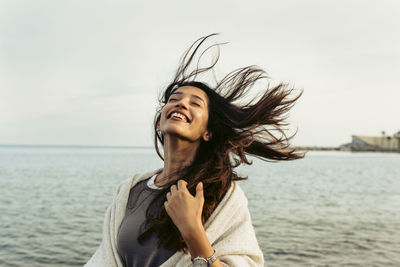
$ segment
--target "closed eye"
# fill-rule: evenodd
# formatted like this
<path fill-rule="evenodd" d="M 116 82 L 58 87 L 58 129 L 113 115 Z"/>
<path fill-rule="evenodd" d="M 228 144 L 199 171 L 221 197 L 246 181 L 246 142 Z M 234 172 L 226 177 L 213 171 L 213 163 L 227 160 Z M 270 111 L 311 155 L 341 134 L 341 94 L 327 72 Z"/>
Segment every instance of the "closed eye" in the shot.
<path fill-rule="evenodd" d="M 197 102 L 192 102 L 192 104 L 196 105 L 194 106 L 199 106 L 200 108 L 200 104 L 196 103 Z"/>

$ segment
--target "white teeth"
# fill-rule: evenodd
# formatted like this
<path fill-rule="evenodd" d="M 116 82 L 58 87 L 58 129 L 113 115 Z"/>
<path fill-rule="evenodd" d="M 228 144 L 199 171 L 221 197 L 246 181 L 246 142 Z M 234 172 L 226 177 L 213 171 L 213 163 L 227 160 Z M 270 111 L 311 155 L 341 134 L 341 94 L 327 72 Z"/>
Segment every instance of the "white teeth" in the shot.
<path fill-rule="evenodd" d="M 173 113 L 172 113 L 170 117 L 177 117 L 181 119 L 186 122 L 187 122 L 187 121 L 186 117 L 182 114 L 175 112 Z"/>

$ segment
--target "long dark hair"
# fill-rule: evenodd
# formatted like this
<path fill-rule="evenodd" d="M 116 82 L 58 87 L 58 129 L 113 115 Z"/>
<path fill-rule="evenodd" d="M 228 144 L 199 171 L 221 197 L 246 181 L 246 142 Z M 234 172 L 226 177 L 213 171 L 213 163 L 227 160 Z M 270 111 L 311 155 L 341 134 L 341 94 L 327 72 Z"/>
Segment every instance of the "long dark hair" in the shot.
<path fill-rule="evenodd" d="M 291 97 L 294 89 L 288 89 L 287 85 L 282 83 L 271 88 L 267 85 L 261 97 L 255 98 L 244 104 L 238 104 L 236 100 L 242 100 L 250 88 L 258 81 L 269 78 L 264 70 L 254 65 L 240 68 L 229 73 L 213 87 L 204 82 L 196 81 L 197 75 L 212 70 L 219 58 L 219 43 L 210 46 L 202 52 L 194 70 L 188 73 L 195 56 L 206 39 L 217 34 L 210 34 L 195 41 L 184 54 L 182 58 L 173 80 L 163 92 L 159 100 L 160 105 L 156 113 L 154 121 L 154 141 L 157 154 L 163 159 L 157 142 L 164 144 L 163 135 L 157 131 L 157 124 L 160 120 L 162 108 L 167 103 L 170 96 L 176 89 L 182 86 L 193 86 L 202 90 L 207 94 L 209 101 L 208 110 L 209 114 L 208 129 L 211 134 L 211 140 L 206 142 L 203 140 L 198 149 L 192 164 L 178 171 L 179 176 L 187 182 L 189 191 L 194 194 L 197 183 L 202 181 L 204 190 L 204 202 L 202 220 L 204 224 L 231 185 L 232 181 L 244 180 L 248 177 L 240 177 L 233 169 L 243 163 L 252 164 L 246 156 L 251 155 L 266 161 L 292 160 L 304 157 L 304 153 L 299 152 L 296 148 L 290 146 L 289 141 L 295 134 L 288 138 L 283 127 L 289 125 L 285 121 L 287 113 L 301 95 L 302 91 L 295 96 Z M 165 195 L 176 181 L 170 181 L 157 195 L 148 208 L 146 214 L 148 228 L 138 237 L 139 243 L 150 234 L 154 232 L 160 240 L 159 244 L 169 249 L 186 250 L 186 245 L 179 231 L 166 212 L 162 205 L 158 211 L 155 204 L 158 198 L 165 199 Z M 202 55 L 212 47 L 218 47 L 218 54 L 210 65 L 204 68 L 199 68 L 199 62 Z"/>

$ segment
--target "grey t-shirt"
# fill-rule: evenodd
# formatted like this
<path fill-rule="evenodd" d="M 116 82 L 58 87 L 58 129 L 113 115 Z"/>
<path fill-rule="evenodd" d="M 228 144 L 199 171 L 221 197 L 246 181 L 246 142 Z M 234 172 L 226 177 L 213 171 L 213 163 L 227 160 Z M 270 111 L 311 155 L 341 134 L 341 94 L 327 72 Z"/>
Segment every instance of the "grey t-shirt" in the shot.
<path fill-rule="evenodd" d="M 136 184 L 130 191 L 126 209 L 126 214 L 120 226 L 117 238 L 117 249 L 123 264 L 127 267 L 148 267 L 159 266 L 172 256 L 177 250 L 169 250 L 163 247 L 158 248 L 158 237 L 153 233 L 140 244 L 137 239 L 139 235 L 145 229 L 146 211 L 150 203 L 154 198 L 160 189 L 154 185 L 155 174 L 153 177 L 142 181 Z M 164 202 L 164 198 L 159 198 L 156 204 L 157 212 Z"/>

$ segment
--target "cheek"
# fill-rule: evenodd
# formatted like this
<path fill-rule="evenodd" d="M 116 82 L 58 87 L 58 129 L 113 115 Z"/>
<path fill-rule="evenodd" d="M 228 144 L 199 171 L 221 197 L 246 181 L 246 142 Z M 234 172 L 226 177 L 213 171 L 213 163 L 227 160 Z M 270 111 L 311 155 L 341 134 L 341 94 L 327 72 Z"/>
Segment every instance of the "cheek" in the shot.
<path fill-rule="evenodd" d="M 165 122 L 166 121 L 166 117 L 164 116 L 166 116 L 164 110 L 162 110 L 159 122 L 160 126 L 162 126 Z"/>
<path fill-rule="evenodd" d="M 168 104 L 166 105 L 162 108 L 161 115 L 161 119 L 165 119 L 164 120 L 166 119 L 166 115 L 168 111 Z"/>
<path fill-rule="evenodd" d="M 199 117 L 200 119 L 201 117 L 201 122 L 202 128 L 207 128 L 208 120 L 208 114 L 201 112 L 199 115 L 198 113 Z"/>

